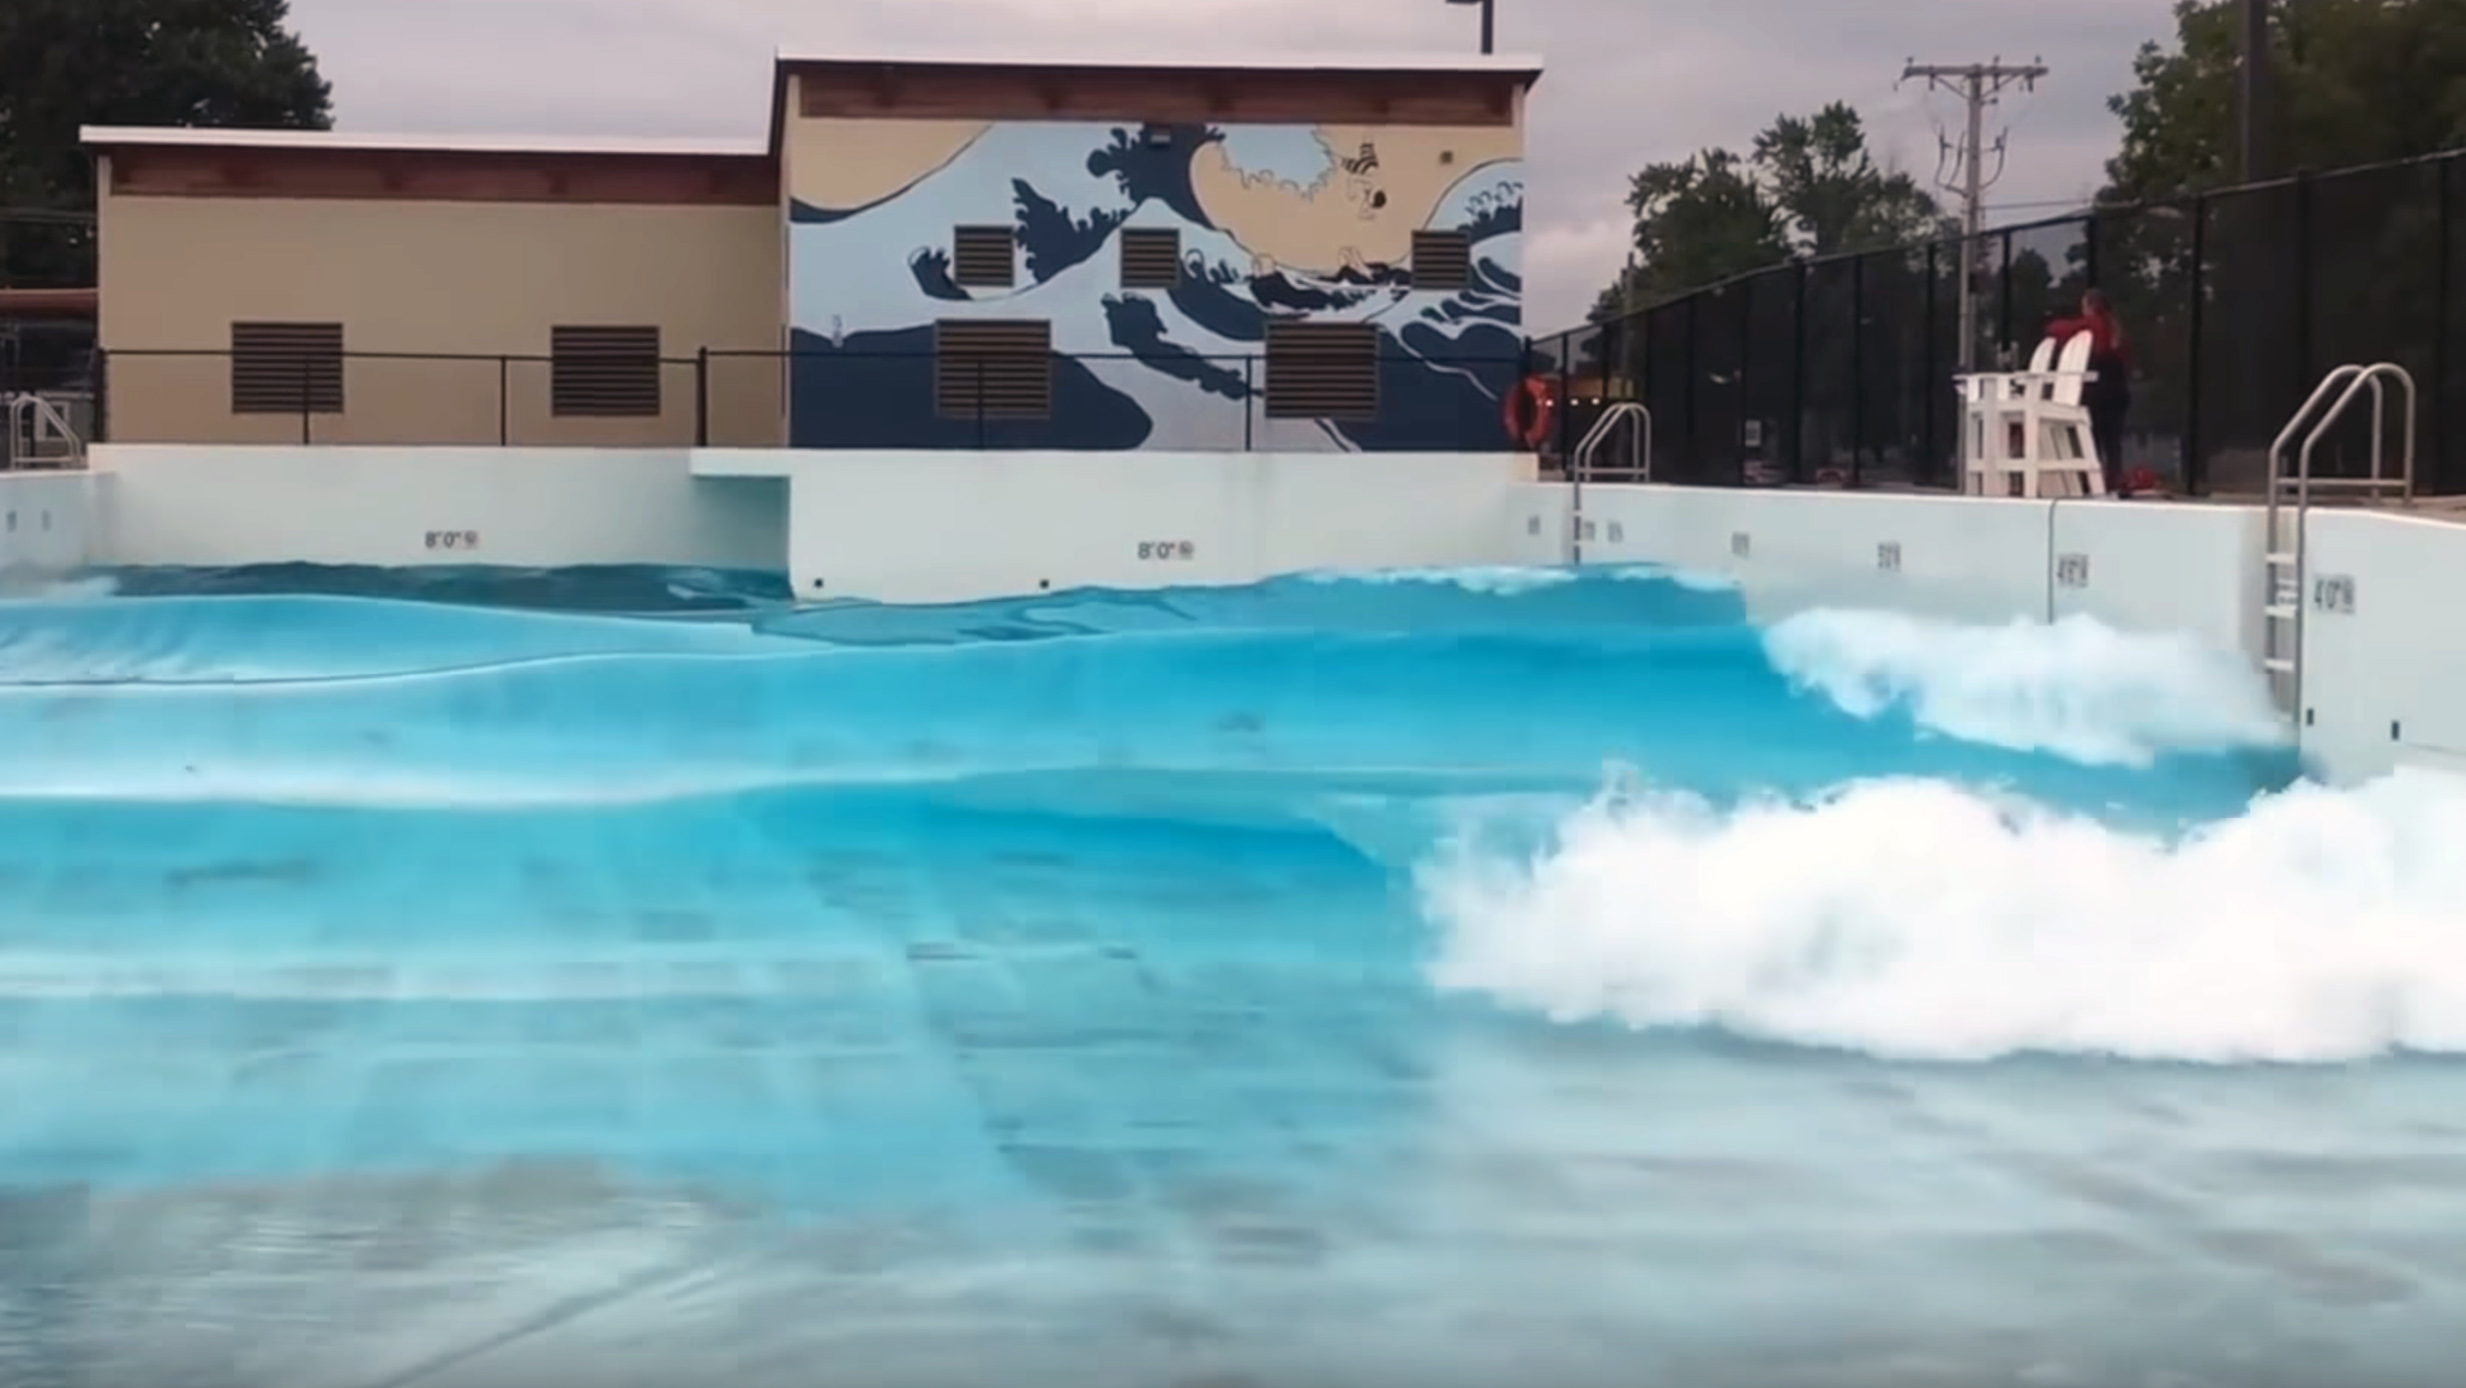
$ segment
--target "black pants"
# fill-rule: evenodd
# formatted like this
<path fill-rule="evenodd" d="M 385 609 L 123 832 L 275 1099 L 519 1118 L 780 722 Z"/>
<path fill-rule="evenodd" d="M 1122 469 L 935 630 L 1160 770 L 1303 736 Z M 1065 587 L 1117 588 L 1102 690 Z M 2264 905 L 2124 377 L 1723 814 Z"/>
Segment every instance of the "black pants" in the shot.
<path fill-rule="evenodd" d="M 2099 455 L 2108 493 L 2115 495 L 2124 495 L 2122 456 L 2125 419 L 2129 412 L 2130 396 L 2127 388 L 2093 389 L 2088 402 L 2093 443 Z"/>

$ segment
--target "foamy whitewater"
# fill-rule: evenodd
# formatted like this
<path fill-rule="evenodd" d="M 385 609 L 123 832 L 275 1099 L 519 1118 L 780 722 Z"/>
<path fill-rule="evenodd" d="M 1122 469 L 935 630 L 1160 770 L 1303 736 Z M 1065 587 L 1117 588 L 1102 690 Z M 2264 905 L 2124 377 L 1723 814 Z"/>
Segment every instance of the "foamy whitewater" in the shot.
<path fill-rule="evenodd" d="M 803 1384 L 819 1362 L 922 1388 L 1000 1365 L 1012 1383 L 1491 1384 L 1510 1374 L 1581 1385 L 2439 1385 L 2466 1308 L 2466 1068 L 2466 788 L 2426 772 L 2335 790 L 2304 779 L 2264 689 L 2238 656 L 2086 621 L 1965 627 L 1880 611 L 1812 611 L 1759 627 L 1729 583 L 1652 567 L 1310 573 L 1242 588 L 1075 592 L 934 607 L 792 606 L 776 576 L 659 570 L 410 572 L 293 568 L 102 573 L 0 604 L 0 1381 L 478 1388 L 544 1382 Z"/>

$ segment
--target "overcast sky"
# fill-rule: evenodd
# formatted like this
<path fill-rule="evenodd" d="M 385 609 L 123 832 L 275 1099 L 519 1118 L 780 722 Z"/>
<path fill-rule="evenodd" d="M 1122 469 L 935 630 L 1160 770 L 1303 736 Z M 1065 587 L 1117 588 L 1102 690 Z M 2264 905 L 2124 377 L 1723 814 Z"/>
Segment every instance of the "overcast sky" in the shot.
<path fill-rule="evenodd" d="M 2135 48 L 2172 32 L 2169 0 L 1498 0 L 1500 51 L 1538 56 L 1548 67 L 1531 107 L 1527 217 L 1528 331 L 1574 324 L 1624 256 L 1626 174 L 1712 143 L 1743 146 L 1774 116 L 1845 98 L 1864 112 L 1886 156 L 1924 178 L 1936 171 L 1938 130 L 1958 131 L 1960 106 L 1950 95 L 1894 88 L 1903 63 L 2042 59 L 2053 71 L 2036 95 L 2011 97 L 1989 126 L 2011 130 L 2006 174 L 1989 196 L 2004 221 L 2043 215 L 2090 195 L 2117 135 L 2105 99 L 2128 85 Z M 293 0 L 294 18 L 334 85 L 339 125 L 367 132 L 752 136 L 765 128 L 772 51 L 980 55 L 998 53 L 1216 57 L 1279 50 L 1348 55 L 1476 49 L 1478 10 L 1427 0 L 424 0 Z"/>

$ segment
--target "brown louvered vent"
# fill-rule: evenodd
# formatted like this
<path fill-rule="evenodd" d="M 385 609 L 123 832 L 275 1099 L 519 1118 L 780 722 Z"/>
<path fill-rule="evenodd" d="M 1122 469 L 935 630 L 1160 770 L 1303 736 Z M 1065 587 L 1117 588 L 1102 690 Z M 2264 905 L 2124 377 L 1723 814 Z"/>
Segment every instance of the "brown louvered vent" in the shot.
<path fill-rule="evenodd" d="M 233 414 L 341 414 L 344 409 L 343 327 L 338 323 L 233 322 L 230 339 L 230 395 Z"/>
<path fill-rule="evenodd" d="M 1121 284 L 1124 288 L 1171 289 L 1179 285 L 1181 270 L 1179 230 L 1175 228 L 1135 228 L 1120 232 Z"/>
<path fill-rule="evenodd" d="M 962 226 L 954 229 L 952 277 L 955 284 L 964 287 L 1010 288 L 1015 282 L 1015 240 L 1012 228 L 1005 226 Z"/>
<path fill-rule="evenodd" d="M 985 321 L 939 321 L 935 331 L 935 388 L 937 411 L 946 417 L 997 420 L 1040 420 L 1050 418 L 1052 376 L 1051 323 L 1039 320 Z"/>
<path fill-rule="evenodd" d="M 551 340 L 551 409 L 554 416 L 618 418 L 658 416 L 661 412 L 660 329 L 655 326 L 592 326 L 553 326 Z"/>
<path fill-rule="evenodd" d="M 1472 284 L 1470 245 L 1468 234 L 1460 230 L 1422 230 L 1413 233 L 1411 252 L 1412 281 L 1415 288 L 1449 290 L 1467 288 Z"/>
<path fill-rule="evenodd" d="M 1278 321 L 1268 323 L 1265 342 L 1266 414 L 1269 418 L 1367 420 L 1376 417 L 1378 402 L 1378 331 L 1369 324 Z"/>

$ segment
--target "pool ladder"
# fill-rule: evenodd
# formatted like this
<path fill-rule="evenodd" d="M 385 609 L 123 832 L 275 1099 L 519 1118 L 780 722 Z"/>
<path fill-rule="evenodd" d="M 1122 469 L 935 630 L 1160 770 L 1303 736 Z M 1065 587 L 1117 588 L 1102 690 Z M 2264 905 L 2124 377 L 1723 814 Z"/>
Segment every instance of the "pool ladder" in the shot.
<path fill-rule="evenodd" d="M 2352 600 L 2334 592 L 2308 592 L 2306 519 L 2316 493 L 2355 498 L 2367 504 L 2394 499 L 2402 503 L 2412 496 L 2417 440 L 2417 388 L 2410 373 L 2392 362 L 2341 365 L 2327 374 L 2271 445 L 2266 502 L 2263 667 L 2279 709 L 2301 726 L 2305 616 L 2308 605 L 2337 606 Z M 2315 449 L 2367 391 L 2371 402 L 2371 474 L 2364 478 L 2322 478 L 2312 475 Z M 2403 387 L 2401 444 L 2394 476 L 2387 470 L 2387 380 Z M 2296 447 L 2291 472 L 2288 465 L 2290 447 Z"/>
<path fill-rule="evenodd" d="M 76 408 L 72 397 L 56 397 L 32 392 L 0 392 L 0 471 L 46 468 L 82 468 L 85 461 L 85 447 L 78 428 L 63 404 Z"/>
<path fill-rule="evenodd" d="M 1627 465 L 1613 474 L 1620 482 L 1650 482 L 1653 424 L 1649 408 L 1631 400 L 1612 403 L 1587 431 L 1570 455 L 1567 473 L 1572 488 L 1568 538 L 1570 563 L 1582 564 L 1585 529 L 1581 489 L 1596 471 L 1596 458 L 1622 425 L 1627 424 Z"/>

